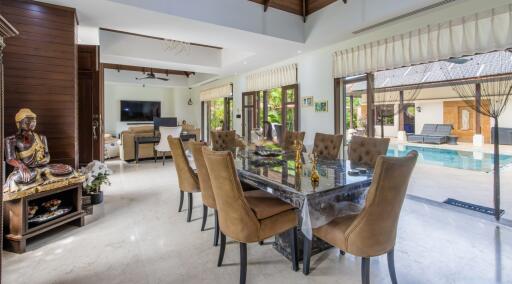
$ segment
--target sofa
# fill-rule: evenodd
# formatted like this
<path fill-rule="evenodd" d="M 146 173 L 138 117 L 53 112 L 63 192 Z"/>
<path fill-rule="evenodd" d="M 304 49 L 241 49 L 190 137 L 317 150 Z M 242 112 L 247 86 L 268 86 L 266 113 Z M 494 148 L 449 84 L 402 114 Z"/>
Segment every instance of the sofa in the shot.
<path fill-rule="evenodd" d="M 451 124 L 425 124 L 422 129 L 421 134 L 410 134 L 407 136 L 408 142 L 422 143 L 435 144 L 444 144 L 448 142 L 448 138 L 451 134 L 453 127 Z"/>
<path fill-rule="evenodd" d="M 127 129 L 129 130 L 122 131 L 120 135 L 120 139 L 121 143 L 119 149 L 120 159 L 126 161 L 130 161 L 135 160 L 135 146 L 134 137 L 142 137 L 146 136 L 150 137 L 154 135 L 153 131 L 154 131 L 153 125 L 144 125 L 142 126 L 132 126 Z M 154 158 L 154 144 L 141 144 L 139 147 L 139 159 L 148 158 Z"/>
<path fill-rule="evenodd" d="M 128 130 L 121 132 L 120 138 L 119 155 L 121 160 L 127 161 L 131 161 L 135 160 L 135 145 L 134 138 L 137 137 L 149 136 L 150 137 L 154 135 L 154 129 L 153 125 L 140 125 L 138 126 L 132 126 L 128 128 Z M 154 144 L 139 144 L 139 159 L 150 158 L 154 157 Z M 190 134 L 195 134 L 198 142 L 200 139 L 200 128 L 195 128 L 192 124 L 182 125 L 182 132 L 186 132 Z M 184 142 L 185 149 L 188 149 L 188 143 Z M 159 135 L 158 130 L 155 135 Z"/>

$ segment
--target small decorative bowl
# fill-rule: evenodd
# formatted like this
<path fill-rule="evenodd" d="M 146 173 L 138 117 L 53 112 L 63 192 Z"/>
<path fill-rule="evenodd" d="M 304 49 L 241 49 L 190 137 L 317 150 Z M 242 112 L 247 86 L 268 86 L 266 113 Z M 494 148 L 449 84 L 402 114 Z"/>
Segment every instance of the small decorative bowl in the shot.
<path fill-rule="evenodd" d="M 48 210 L 48 211 L 52 212 L 57 210 L 62 201 L 58 199 L 53 199 L 43 203 L 42 206 Z"/>
<path fill-rule="evenodd" d="M 32 206 L 29 206 L 28 209 L 28 218 L 32 218 L 34 216 L 38 209 L 38 206 L 34 206 L 36 205 Z"/>

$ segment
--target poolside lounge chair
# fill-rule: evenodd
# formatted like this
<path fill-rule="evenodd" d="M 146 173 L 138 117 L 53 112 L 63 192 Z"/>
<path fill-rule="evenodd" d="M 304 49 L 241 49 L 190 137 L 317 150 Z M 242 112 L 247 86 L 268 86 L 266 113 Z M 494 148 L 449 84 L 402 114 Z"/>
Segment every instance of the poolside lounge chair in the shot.
<path fill-rule="evenodd" d="M 453 126 L 450 124 L 425 124 L 422 129 L 421 134 L 414 134 L 408 135 L 408 142 L 424 143 L 435 144 L 442 144 L 447 143 L 448 139 L 451 133 Z"/>

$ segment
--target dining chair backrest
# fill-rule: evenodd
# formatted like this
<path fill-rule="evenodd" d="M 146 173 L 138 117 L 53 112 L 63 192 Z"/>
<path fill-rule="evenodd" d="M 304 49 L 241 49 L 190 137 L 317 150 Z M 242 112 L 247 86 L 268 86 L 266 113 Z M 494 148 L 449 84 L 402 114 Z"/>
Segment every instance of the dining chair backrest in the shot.
<path fill-rule="evenodd" d="M 317 133 L 315 135 L 313 152 L 317 154 L 320 159 L 331 160 L 338 159 L 343 137 L 344 136 L 335 134 L 333 135 L 329 134 Z"/>
<path fill-rule="evenodd" d="M 285 134 L 284 141 L 282 146 L 284 151 L 294 151 L 294 145 L 295 141 L 301 142 L 302 144 L 305 136 L 305 132 L 286 131 Z"/>
<path fill-rule="evenodd" d="M 390 138 L 374 138 L 358 136 L 353 136 L 349 145 L 348 152 L 348 158 L 350 161 L 352 166 L 360 166 L 365 167 L 374 168 L 378 157 L 382 155 L 386 155 L 389 146 Z"/>
<path fill-rule="evenodd" d="M 186 156 L 184 148 L 181 139 L 179 138 L 168 137 L 168 142 L 170 146 L 177 173 L 179 185 L 181 190 L 185 192 L 196 192 L 200 191 L 199 182 L 197 176 L 192 169 Z"/>
<path fill-rule="evenodd" d="M 223 151 L 230 150 L 236 147 L 236 133 L 235 129 L 230 131 L 211 131 L 210 136 L 211 136 L 212 148 L 215 151 Z"/>
<path fill-rule="evenodd" d="M 398 220 L 411 175 L 417 160 L 418 154 L 416 151 L 411 151 L 406 157 L 394 157 L 378 156 L 372 182 L 368 192 L 364 208 L 352 223 L 345 233 L 347 237 L 347 246 L 351 252 L 357 255 L 369 257 L 384 254 L 391 250 L 395 244 Z"/>
<path fill-rule="evenodd" d="M 155 147 L 156 150 L 162 152 L 167 152 L 171 151 L 167 138 L 170 136 L 174 138 L 179 138 L 181 133 L 182 128 L 181 126 L 175 127 L 166 127 L 162 126 L 159 128 L 160 136 L 160 140 L 158 144 Z"/>
<path fill-rule="evenodd" d="M 220 229 L 223 233 L 237 241 L 246 243 L 258 241 L 260 224 L 254 213 L 251 209 L 245 197 L 236 171 L 232 153 L 228 151 L 212 151 L 205 147 L 203 151 L 204 156 L 210 177 L 218 212 Z"/>
<path fill-rule="evenodd" d="M 216 204 L 215 197 L 213 192 L 210 178 L 204 157 L 202 149 L 204 147 L 206 147 L 206 144 L 202 142 L 190 141 L 189 146 L 192 152 L 193 158 L 195 163 L 200 186 L 202 199 L 204 204 L 210 208 L 217 209 Z"/>

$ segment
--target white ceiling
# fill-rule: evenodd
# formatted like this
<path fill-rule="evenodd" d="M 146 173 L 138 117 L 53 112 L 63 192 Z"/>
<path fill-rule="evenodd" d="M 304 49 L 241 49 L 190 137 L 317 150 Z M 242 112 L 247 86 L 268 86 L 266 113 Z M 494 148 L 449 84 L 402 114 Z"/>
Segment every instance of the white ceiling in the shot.
<path fill-rule="evenodd" d="M 353 37 L 352 31 L 413 10 L 438 2 L 440 0 L 348 0 L 348 4 L 338 1 L 309 16 L 306 24 L 302 23 L 302 17 L 271 8 L 264 14 L 262 6 L 246 0 L 144 0 L 42 0 L 44 2 L 76 8 L 81 30 L 96 31 L 100 27 L 189 42 L 222 47 L 222 51 L 205 48 L 195 48 L 191 55 L 187 58 L 165 54 L 158 50 L 159 43 L 149 39 L 138 39 L 131 36 L 103 32 L 99 35 L 103 62 L 130 64 L 159 68 L 178 68 L 182 70 L 207 73 L 219 76 L 224 76 L 247 72 L 295 56 L 299 53 L 313 50 L 349 39 Z M 80 40 L 90 40 L 84 36 Z"/>

